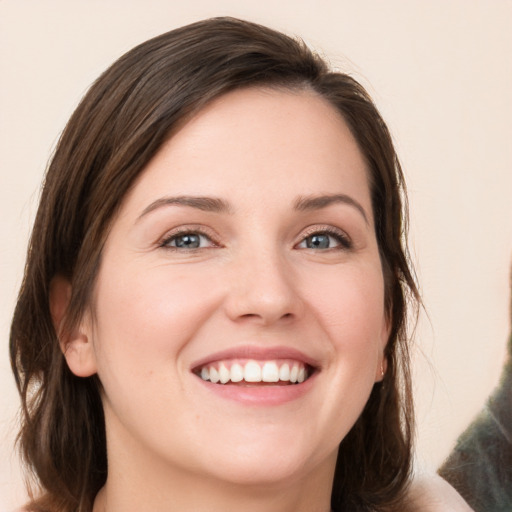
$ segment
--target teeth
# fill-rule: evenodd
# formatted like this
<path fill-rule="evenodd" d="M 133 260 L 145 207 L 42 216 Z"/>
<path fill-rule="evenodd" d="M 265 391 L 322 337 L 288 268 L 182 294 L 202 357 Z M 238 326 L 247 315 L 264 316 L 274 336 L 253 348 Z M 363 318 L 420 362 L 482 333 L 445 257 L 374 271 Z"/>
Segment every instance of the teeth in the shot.
<path fill-rule="evenodd" d="M 272 361 L 258 362 L 254 360 L 250 360 L 243 364 L 234 361 L 230 366 L 229 362 L 223 362 L 202 367 L 199 374 L 203 380 L 215 383 L 225 384 L 231 382 L 235 383 L 244 381 L 248 383 L 257 383 L 261 382 L 272 383 L 282 382 L 301 383 L 305 381 L 308 377 L 308 371 L 303 363 L 291 361 Z"/>
<path fill-rule="evenodd" d="M 262 373 L 261 377 L 263 382 L 279 382 L 279 370 L 275 362 L 266 362 L 262 369 Z"/>
<path fill-rule="evenodd" d="M 289 381 L 290 379 L 290 369 L 289 365 L 286 363 L 284 364 L 283 364 L 279 370 L 279 380 L 284 381 Z"/>
<path fill-rule="evenodd" d="M 240 364 L 236 363 L 231 366 L 231 381 L 236 383 L 241 381 L 244 380 L 244 370 Z"/>
<path fill-rule="evenodd" d="M 224 364 L 220 364 L 219 369 L 219 373 L 220 381 L 223 385 L 224 384 L 230 380 L 230 372 L 226 367 Z"/>
<path fill-rule="evenodd" d="M 294 383 L 297 382 L 298 378 L 298 374 L 299 370 L 298 365 L 294 364 L 291 370 L 290 375 L 290 381 Z"/>
<path fill-rule="evenodd" d="M 220 378 L 218 371 L 213 367 L 210 367 L 209 370 L 210 375 L 210 379 L 212 383 L 216 383 L 219 382 Z"/>
<path fill-rule="evenodd" d="M 244 370 L 244 380 L 247 382 L 261 382 L 261 368 L 257 362 L 250 361 L 246 363 Z"/>

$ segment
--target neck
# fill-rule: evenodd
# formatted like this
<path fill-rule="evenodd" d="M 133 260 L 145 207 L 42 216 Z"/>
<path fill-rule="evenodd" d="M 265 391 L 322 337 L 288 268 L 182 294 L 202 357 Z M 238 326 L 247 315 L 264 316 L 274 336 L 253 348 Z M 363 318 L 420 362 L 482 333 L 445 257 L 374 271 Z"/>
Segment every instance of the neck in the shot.
<path fill-rule="evenodd" d="M 314 479 L 310 481 L 299 481 L 286 485 L 238 485 L 206 479 L 180 477 L 177 481 L 170 480 L 149 482 L 146 478 L 136 478 L 125 474 L 122 479 L 109 476 L 106 484 L 97 495 L 92 512 L 112 512 L 120 510 L 128 512 L 221 512 L 242 510 L 246 512 L 326 512 L 330 512 L 330 485 L 326 490 L 322 482 L 318 482 Z"/>

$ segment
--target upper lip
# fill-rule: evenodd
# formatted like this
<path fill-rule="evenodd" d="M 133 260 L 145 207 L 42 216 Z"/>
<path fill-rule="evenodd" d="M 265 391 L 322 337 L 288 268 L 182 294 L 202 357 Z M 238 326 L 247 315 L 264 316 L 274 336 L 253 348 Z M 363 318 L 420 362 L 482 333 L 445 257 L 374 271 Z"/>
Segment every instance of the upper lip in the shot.
<path fill-rule="evenodd" d="M 235 359 L 250 359 L 263 361 L 267 360 L 286 359 L 296 360 L 304 363 L 315 369 L 319 369 L 320 365 L 319 361 L 295 348 L 283 346 L 265 347 L 260 346 L 244 345 L 223 350 L 210 354 L 192 363 L 191 369 L 195 370 L 209 364 L 224 360 Z"/>

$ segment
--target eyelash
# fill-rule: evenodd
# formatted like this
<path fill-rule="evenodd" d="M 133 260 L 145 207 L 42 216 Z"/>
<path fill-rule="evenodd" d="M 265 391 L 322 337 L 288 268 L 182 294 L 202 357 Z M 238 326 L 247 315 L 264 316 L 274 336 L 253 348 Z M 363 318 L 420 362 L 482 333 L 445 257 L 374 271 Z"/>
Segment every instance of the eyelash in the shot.
<path fill-rule="evenodd" d="M 160 242 L 159 246 L 168 250 L 181 251 L 186 251 L 191 252 L 209 248 L 211 247 L 186 248 L 182 248 L 175 246 L 168 245 L 173 241 L 180 237 L 187 235 L 194 235 L 207 238 L 211 243 L 213 247 L 217 247 L 221 246 L 214 240 L 213 234 L 207 233 L 204 229 L 189 227 L 185 227 L 177 230 L 168 235 Z"/>
<path fill-rule="evenodd" d="M 185 227 L 177 230 L 168 235 L 160 242 L 159 247 L 167 249 L 167 250 L 192 252 L 207 249 L 214 247 L 220 247 L 219 243 L 215 241 L 214 237 L 204 229 L 189 227 Z M 304 233 L 299 243 L 293 247 L 297 247 L 311 237 L 317 235 L 326 235 L 335 239 L 339 246 L 320 249 L 316 249 L 309 247 L 306 249 L 313 250 L 352 250 L 353 244 L 349 237 L 341 230 L 331 227 L 326 226 L 321 228 L 315 227 L 308 230 Z M 209 247 L 182 248 L 175 246 L 168 245 L 173 241 L 180 237 L 186 235 L 194 235 L 207 238 L 212 245 Z"/>
<path fill-rule="evenodd" d="M 309 238 L 316 235 L 327 235 L 334 238 L 339 244 L 339 247 L 331 247 L 324 249 L 324 251 L 333 250 L 349 250 L 353 248 L 353 244 L 349 236 L 345 233 L 339 229 L 330 226 L 326 226 L 321 228 L 315 227 L 311 228 L 305 232 L 299 244 L 303 243 Z M 316 250 L 311 248 L 307 248 L 311 250 Z"/>

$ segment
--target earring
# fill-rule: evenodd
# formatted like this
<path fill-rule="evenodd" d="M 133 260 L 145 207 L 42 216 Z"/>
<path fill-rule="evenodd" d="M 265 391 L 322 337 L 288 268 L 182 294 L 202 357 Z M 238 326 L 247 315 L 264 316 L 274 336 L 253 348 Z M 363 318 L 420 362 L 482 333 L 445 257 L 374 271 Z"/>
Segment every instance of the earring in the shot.
<path fill-rule="evenodd" d="M 384 378 L 385 373 L 384 368 L 383 361 L 381 361 L 381 365 L 379 366 L 381 366 L 380 371 L 381 369 L 381 377 Z"/>

